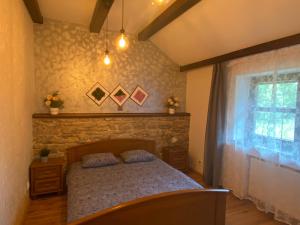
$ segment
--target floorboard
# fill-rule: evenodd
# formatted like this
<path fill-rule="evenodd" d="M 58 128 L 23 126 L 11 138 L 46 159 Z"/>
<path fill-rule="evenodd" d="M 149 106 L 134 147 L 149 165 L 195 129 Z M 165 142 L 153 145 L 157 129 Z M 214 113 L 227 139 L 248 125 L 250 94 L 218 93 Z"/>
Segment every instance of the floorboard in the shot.
<path fill-rule="evenodd" d="M 49 196 L 41 199 L 31 200 L 29 207 L 24 223 L 24 225 L 66 225 L 67 201 L 66 195 L 61 196 Z M 249 201 L 245 200 L 240 200 L 231 194 L 228 197 L 227 205 L 226 220 L 226 225 L 281 225 L 282 223 L 278 222 L 273 219 L 271 214 L 266 214 L 257 210 L 253 203 Z M 188 175 L 198 182 L 203 185 L 204 183 L 200 175 L 191 171 Z"/>

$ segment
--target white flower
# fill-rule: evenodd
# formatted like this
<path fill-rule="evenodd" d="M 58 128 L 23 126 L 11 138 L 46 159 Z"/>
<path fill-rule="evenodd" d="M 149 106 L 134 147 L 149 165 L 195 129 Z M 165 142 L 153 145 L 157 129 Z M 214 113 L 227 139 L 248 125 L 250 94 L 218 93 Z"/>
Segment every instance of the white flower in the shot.
<path fill-rule="evenodd" d="M 172 101 L 168 103 L 171 105 L 174 105 L 174 102 Z"/>
<path fill-rule="evenodd" d="M 174 106 L 177 107 L 179 106 L 179 103 L 175 103 Z"/>
<path fill-rule="evenodd" d="M 60 99 L 56 96 L 54 96 L 53 99 L 55 101 L 59 100 Z"/>
<path fill-rule="evenodd" d="M 51 95 L 47 95 L 46 99 L 49 101 L 52 100 L 52 96 Z"/>
<path fill-rule="evenodd" d="M 52 101 L 47 101 L 45 102 L 46 106 L 50 106 L 51 102 Z"/>

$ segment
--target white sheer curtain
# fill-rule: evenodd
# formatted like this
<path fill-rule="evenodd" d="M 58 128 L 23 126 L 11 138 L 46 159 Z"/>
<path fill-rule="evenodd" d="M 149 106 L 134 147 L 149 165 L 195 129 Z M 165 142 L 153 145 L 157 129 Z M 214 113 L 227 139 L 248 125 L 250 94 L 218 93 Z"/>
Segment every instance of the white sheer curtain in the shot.
<path fill-rule="evenodd" d="M 259 209 L 274 213 L 276 219 L 286 223 L 296 225 L 300 225 L 300 45 L 243 58 L 228 62 L 225 67 L 227 79 L 227 87 L 228 95 L 226 118 L 226 143 L 224 151 L 222 184 L 240 198 L 246 198 L 254 201 Z"/>

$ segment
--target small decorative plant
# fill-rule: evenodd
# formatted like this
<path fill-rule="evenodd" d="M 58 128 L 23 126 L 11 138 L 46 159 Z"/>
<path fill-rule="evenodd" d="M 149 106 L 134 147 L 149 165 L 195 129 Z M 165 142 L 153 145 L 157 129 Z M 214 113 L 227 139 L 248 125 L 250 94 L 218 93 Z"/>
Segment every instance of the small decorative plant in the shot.
<path fill-rule="evenodd" d="M 44 100 L 45 105 L 50 108 L 50 113 L 53 115 L 57 115 L 59 113 L 59 109 L 63 108 L 64 103 L 62 99 L 61 99 L 58 90 L 51 95 L 47 95 Z"/>
<path fill-rule="evenodd" d="M 177 97 L 173 97 L 173 96 L 169 98 L 168 98 L 167 102 L 167 106 L 169 110 L 169 114 L 175 114 L 176 107 L 177 109 L 179 106 L 179 101 Z"/>
<path fill-rule="evenodd" d="M 40 157 L 42 162 L 47 162 L 48 160 L 48 155 L 50 154 L 50 150 L 48 148 L 44 148 L 40 150 Z"/>

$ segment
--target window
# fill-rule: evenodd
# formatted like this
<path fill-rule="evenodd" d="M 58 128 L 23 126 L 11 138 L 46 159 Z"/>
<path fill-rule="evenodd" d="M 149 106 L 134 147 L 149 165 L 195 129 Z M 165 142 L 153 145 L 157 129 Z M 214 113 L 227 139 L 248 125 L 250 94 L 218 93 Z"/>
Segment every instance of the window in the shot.
<path fill-rule="evenodd" d="M 278 152 L 282 155 L 288 157 L 299 151 L 296 145 L 299 139 L 296 128 L 300 126 L 300 120 L 297 109 L 297 103 L 300 98 L 299 83 L 298 76 L 280 75 L 276 77 L 276 81 L 271 74 L 270 76 L 258 77 L 253 78 L 252 83 L 255 86 L 252 89 L 253 108 L 251 116 L 252 126 L 253 129 L 251 141 L 257 149 Z"/>
<path fill-rule="evenodd" d="M 290 141 L 294 141 L 295 132 L 296 110 L 298 82 L 279 82 L 277 83 L 258 83 L 256 87 L 256 104 L 254 116 L 255 122 L 255 135 L 261 135 L 267 137 L 285 140 Z"/>

